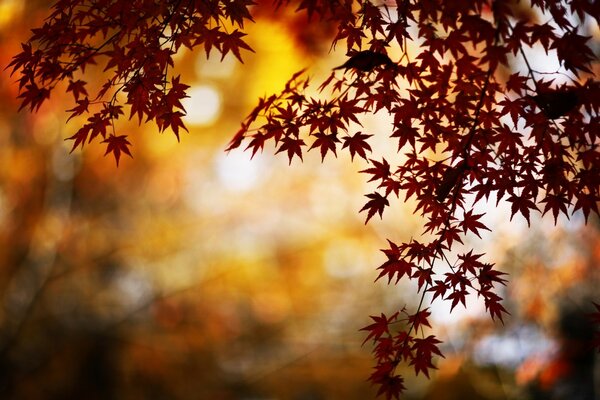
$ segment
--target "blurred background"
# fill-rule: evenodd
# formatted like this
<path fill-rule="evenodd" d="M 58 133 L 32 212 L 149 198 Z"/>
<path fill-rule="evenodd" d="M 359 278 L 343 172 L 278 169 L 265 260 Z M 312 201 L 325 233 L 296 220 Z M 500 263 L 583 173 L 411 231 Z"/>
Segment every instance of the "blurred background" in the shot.
<path fill-rule="evenodd" d="M 373 283 L 388 238 L 398 242 L 420 234 L 422 221 L 411 215 L 412 208 L 397 201 L 382 220 L 374 219 L 364 226 L 363 194 L 373 190 L 358 172 L 366 165 L 344 154 L 321 162 L 318 152 L 306 154 L 304 163 L 291 162 L 269 148 L 252 159 L 243 151 L 224 152 L 225 147 L 259 97 L 279 91 L 292 73 L 308 66 L 317 84 L 344 58 L 343 48 L 329 53 L 333 27 L 290 14 L 285 18 L 264 12 L 248 28 L 249 42 L 257 54 L 246 53 L 244 66 L 231 57 L 207 60 L 203 52 L 177 54 L 176 64 L 183 82 L 190 84 L 186 122 L 191 131 L 178 142 L 173 134 L 121 121 L 118 129 L 132 140 L 134 158 L 122 157 L 119 169 L 97 144 L 69 154 L 71 143 L 64 140 L 79 128 L 76 119 L 65 125 L 69 104 L 58 90 L 38 113 L 18 112 L 16 86 L 5 70 L 0 78 L 0 399 L 369 399 L 377 392 L 366 380 L 372 367 L 370 348 L 359 329 L 370 323 L 368 316 L 392 312 L 406 304 L 415 306 L 415 287 L 405 282 L 390 288 L 383 282 Z M 432 317 L 446 357 L 438 361 L 439 369 L 429 381 L 406 370 L 407 399 L 533 399 L 529 386 L 561 345 L 561 316 L 599 300 L 600 225 L 595 217 L 586 225 L 579 214 L 554 224 L 551 218 L 533 219 L 530 229 L 522 219 L 509 222 L 509 210 L 499 206 L 486 219 L 493 231 L 470 243 L 511 276 L 503 295 L 510 314 L 504 325 L 491 322 L 475 298 L 467 310 L 433 306 Z M 0 0 L 0 64 L 4 66 L 48 13 L 49 1 Z M 375 134 L 374 153 L 389 151 L 387 117 L 379 115 L 365 121 L 365 129 Z"/>

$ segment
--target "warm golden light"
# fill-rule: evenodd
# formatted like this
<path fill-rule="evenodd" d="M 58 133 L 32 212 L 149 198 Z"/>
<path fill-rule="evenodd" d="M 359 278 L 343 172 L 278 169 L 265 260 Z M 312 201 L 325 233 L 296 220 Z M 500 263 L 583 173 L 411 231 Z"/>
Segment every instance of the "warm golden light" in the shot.
<path fill-rule="evenodd" d="M 18 0 L 0 0 L 0 28 L 4 27 L 19 13 L 23 10 L 24 4 L 25 2 Z"/>

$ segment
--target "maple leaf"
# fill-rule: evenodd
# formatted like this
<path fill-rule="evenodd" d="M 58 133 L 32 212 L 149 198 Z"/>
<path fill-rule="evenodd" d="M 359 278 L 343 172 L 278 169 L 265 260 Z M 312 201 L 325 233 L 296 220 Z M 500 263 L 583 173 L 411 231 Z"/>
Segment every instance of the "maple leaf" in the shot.
<path fill-rule="evenodd" d="M 101 142 L 107 144 L 107 147 L 105 155 L 112 153 L 115 158 L 117 166 L 118 166 L 121 154 L 124 153 L 132 157 L 129 148 L 131 144 L 127 139 L 127 135 L 114 136 L 116 135 L 111 135 Z"/>
<path fill-rule="evenodd" d="M 410 278 L 412 274 L 413 264 L 402 258 L 402 252 L 396 244 L 388 240 L 390 247 L 391 248 L 382 250 L 387 256 L 388 260 L 378 268 L 382 270 L 378 277 L 374 280 L 377 281 L 382 277 L 388 275 L 388 283 L 390 283 L 395 274 L 396 276 L 396 284 L 405 274 Z"/>
<path fill-rule="evenodd" d="M 437 369 L 432 363 L 432 357 L 434 354 L 439 356 L 444 357 L 438 347 L 441 342 L 433 334 L 425 338 L 415 338 L 412 349 L 416 354 L 409 364 L 414 365 L 416 376 L 421 372 L 429 379 L 429 369 Z"/>
<path fill-rule="evenodd" d="M 565 68 L 577 75 L 579 70 L 584 72 L 591 73 L 591 71 L 587 65 L 596 58 L 593 51 L 585 44 L 591 37 L 577 34 L 575 30 L 572 31 L 568 31 L 561 37 L 555 40 L 550 48 L 556 49 L 557 56 Z"/>
<path fill-rule="evenodd" d="M 401 376 L 393 374 L 394 367 L 393 363 L 388 361 L 380 363 L 374 368 L 375 370 L 368 379 L 376 384 L 380 385 L 380 386 L 376 396 L 385 395 L 387 400 L 394 399 L 400 400 L 400 394 L 406 389 L 404 385 L 404 380 Z"/>
<path fill-rule="evenodd" d="M 435 280 L 435 285 L 426 290 L 433 292 L 433 296 L 431 302 L 433 302 L 437 297 L 444 298 L 444 296 L 449 287 L 448 283 L 445 282 L 441 280 Z"/>
<path fill-rule="evenodd" d="M 194 45 L 197 45 L 203 42 L 206 55 L 208 59 L 213 48 L 217 48 L 220 52 L 222 45 L 223 37 L 223 33 L 219 27 L 214 27 L 207 29 L 206 28 L 202 30 L 202 36 L 195 40 Z"/>
<path fill-rule="evenodd" d="M 75 101 L 79 101 L 79 97 L 82 95 L 86 96 L 86 100 L 87 100 L 87 96 L 88 94 L 86 88 L 85 89 L 86 82 L 82 80 L 78 80 L 76 81 L 70 80 L 66 92 L 72 92 L 72 93 L 74 97 Z"/>
<path fill-rule="evenodd" d="M 22 69 L 34 60 L 34 58 L 39 58 L 40 53 L 39 50 L 35 52 L 38 57 L 34 56 L 34 52 L 32 48 L 32 44 L 30 43 L 21 43 L 22 51 L 14 56 L 10 62 L 5 68 L 5 70 L 12 67 L 11 76 L 17 71 Z"/>
<path fill-rule="evenodd" d="M 171 111 L 162 114 L 158 117 L 156 119 L 157 124 L 161 132 L 168 128 L 172 130 L 176 137 L 178 142 L 180 140 L 179 133 L 179 129 L 180 127 L 187 131 L 189 131 L 184 124 L 182 118 L 185 115 L 179 111 Z"/>
<path fill-rule="evenodd" d="M 67 122 L 72 118 L 76 116 L 81 115 L 88 112 L 90 103 L 89 99 L 86 97 L 84 98 L 76 101 L 77 105 L 73 108 L 66 111 L 71 113 L 71 114 L 67 120 Z"/>
<path fill-rule="evenodd" d="M 485 214 L 473 214 L 473 210 L 468 210 L 470 211 L 465 212 L 460 223 L 460 225 L 463 229 L 464 234 L 471 230 L 476 236 L 481 237 L 478 230 L 486 230 L 490 231 L 490 229 L 482 223 L 481 224 L 480 220 Z"/>
<path fill-rule="evenodd" d="M 486 309 L 489 312 L 492 319 L 498 318 L 502 324 L 504 323 L 503 319 L 503 315 L 509 313 L 500 302 L 502 300 L 500 296 L 488 290 L 483 290 L 479 293 L 484 297 L 484 301 Z"/>
<path fill-rule="evenodd" d="M 443 355 L 439 349 L 438 344 L 443 343 L 434 336 L 436 335 L 429 335 L 428 337 L 419 339 L 417 338 L 414 339 L 413 350 L 421 353 L 433 355 L 434 354 L 443 357 Z"/>
<path fill-rule="evenodd" d="M 47 88 L 41 87 L 41 88 L 35 83 L 32 83 L 25 85 L 25 90 L 17 97 L 23 99 L 20 108 L 19 106 L 19 111 L 28 105 L 31 112 L 32 111 L 38 111 L 41 106 L 46 100 L 50 98 L 50 92 Z"/>
<path fill-rule="evenodd" d="M 396 21 L 389 24 L 386 29 L 388 32 L 387 41 L 390 41 L 393 37 L 399 44 L 403 43 L 404 38 L 411 38 L 409 33 L 407 29 L 409 25 L 405 19 L 401 18 Z"/>
<path fill-rule="evenodd" d="M 352 121 L 360 125 L 360 121 L 357 116 L 366 111 L 365 108 L 358 105 L 361 102 L 358 100 L 349 100 L 345 97 L 338 101 L 339 114 L 339 118 L 346 123 Z"/>
<path fill-rule="evenodd" d="M 184 108 L 181 102 L 184 98 L 188 98 L 186 91 L 190 86 L 181 82 L 180 81 L 180 76 L 176 76 L 171 79 L 171 86 L 165 97 L 165 102 L 170 108 L 176 107 L 183 110 Z"/>
<path fill-rule="evenodd" d="M 497 104 L 501 107 L 501 113 L 505 115 L 510 115 L 510 116 L 515 127 L 516 126 L 520 117 L 522 112 L 523 112 L 523 108 L 520 99 L 514 100 L 510 100 L 509 98 L 505 98 Z"/>
<path fill-rule="evenodd" d="M 492 71 L 497 69 L 499 64 L 506 65 L 508 64 L 507 54 L 509 50 L 505 47 L 499 46 L 489 46 L 486 47 L 484 56 L 480 60 L 481 64 L 487 63 L 489 67 Z"/>
<path fill-rule="evenodd" d="M 374 193 L 364 195 L 370 199 L 360 211 L 367 211 L 367 217 L 365 221 L 365 225 L 377 212 L 381 217 L 386 206 L 389 206 L 389 202 L 385 196 L 383 196 L 377 192 L 372 192 Z"/>
<path fill-rule="evenodd" d="M 291 164 L 292 158 L 297 155 L 302 161 L 302 146 L 305 146 L 304 140 L 300 139 L 291 137 L 285 137 L 281 139 L 281 144 L 277 152 L 278 153 L 286 151 L 289 159 L 289 163 Z"/>
<path fill-rule="evenodd" d="M 128 97 L 127 101 L 131 106 L 130 114 L 129 119 L 132 119 L 137 113 L 139 123 L 141 123 L 143 116 L 149 114 L 149 108 L 150 92 L 141 80 L 136 80 L 138 81 L 133 81 L 123 90 L 128 93 Z"/>
<path fill-rule="evenodd" d="M 451 312 L 458 304 L 459 302 L 462 303 L 465 308 L 466 308 L 466 297 L 468 294 L 467 290 L 463 289 L 454 289 L 446 298 L 452 300 L 451 308 Z"/>
<path fill-rule="evenodd" d="M 415 331 L 417 331 L 421 325 L 431 328 L 431 326 L 428 320 L 428 317 L 432 314 L 428 311 L 429 309 L 430 308 L 426 308 L 422 310 L 421 310 L 414 314 L 409 316 L 408 322 L 414 327 Z"/>
<path fill-rule="evenodd" d="M 458 259 L 462 262 L 459 264 L 459 268 L 463 271 L 467 273 L 467 272 L 473 275 L 477 274 L 482 268 L 487 267 L 479 260 L 484 254 L 473 254 L 473 250 L 471 250 L 466 253 L 458 255 Z M 490 268 L 494 264 L 489 264 Z"/>
<path fill-rule="evenodd" d="M 73 145 L 71 151 L 72 152 L 79 146 L 83 147 L 85 143 L 88 139 L 88 136 L 90 132 L 91 127 L 89 124 L 85 124 L 80 128 L 78 130 L 75 134 L 67 138 L 67 140 L 74 140 Z"/>
<path fill-rule="evenodd" d="M 529 77 L 520 75 L 521 73 L 517 72 L 510 75 L 506 83 L 506 91 L 512 91 L 520 96 L 527 87 L 527 82 L 529 81 Z"/>
<path fill-rule="evenodd" d="M 410 365 L 414 365 L 415 373 L 418 377 L 419 373 L 423 373 L 429 379 L 429 369 L 436 369 L 432 362 L 431 358 L 424 355 L 418 355 L 411 360 Z"/>
<path fill-rule="evenodd" d="M 398 151 L 402 150 L 402 147 L 408 144 L 414 148 L 415 147 L 416 139 L 420 137 L 419 130 L 412 126 L 408 125 L 404 123 L 395 124 L 396 128 L 390 137 L 398 137 Z M 415 107 L 411 112 L 416 114 L 417 110 L 416 105 L 412 103 L 409 103 L 403 106 L 403 110 L 408 107 Z M 404 111 L 398 110 L 398 113 L 404 114 Z"/>
<path fill-rule="evenodd" d="M 568 209 L 569 201 L 560 195 L 546 194 L 545 198 L 541 200 L 541 203 L 546 203 L 541 215 L 545 215 L 548 211 L 552 211 L 552 214 L 556 225 L 558 217 L 561 213 L 564 215 L 568 215 Z"/>
<path fill-rule="evenodd" d="M 246 149 L 252 149 L 252 152 L 251 157 L 254 157 L 258 150 L 263 150 L 265 142 L 268 138 L 268 135 L 262 133 L 262 132 L 258 132 L 252 135 L 252 139 L 248 145 L 247 145 Z M 233 148 L 231 144 L 230 145 L 226 150 L 227 151 L 231 150 Z"/>
<path fill-rule="evenodd" d="M 412 277 L 417 279 L 418 288 L 419 290 L 426 285 L 431 285 L 432 281 L 432 277 L 434 273 L 432 268 L 426 268 L 420 267 L 413 271 Z"/>
<path fill-rule="evenodd" d="M 365 173 L 373 175 L 369 181 L 369 182 L 381 179 L 382 181 L 386 179 L 390 176 L 390 166 L 388 162 L 383 158 L 381 162 L 371 159 L 368 160 L 373 164 L 373 167 L 359 171 L 361 173 Z"/>
<path fill-rule="evenodd" d="M 244 49 L 253 52 L 255 51 L 242 39 L 246 34 L 242 32 L 237 29 L 235 29 L 232 33 L 226 34 L 222 40 L 222 44 L 221 53 L 222 53 L 221 62 L 230 51 L 231 51 L 240 62 L 243 62 L 240 51 L 240 49 Z"/>
<path fill-rule="evenodd" d="M 540 25 L 535 25 L 531 30 L 531 44 L 534 44 L 535 42 L 539 42 L 542 44 L 542 48 L 547 52 L 550 47 L 550 43 L 556 39 L 556 36 L 554 32 L 554 28 L 548 23 Z"/>
<path fill-rule="evenodd" d="M 507 281 L 501 277 L 507 275 L 506 273 L 494 269 L 492 264 L 484 264 L 480 269 L 478 276 L 477 276 L 479 284 L 483 289 L 491 288 L 496 283 L 500 283 L 501 285 L 505 285 Z"/>
<path fill-rule="evenodd" d="M 377 340 L 382 336 L 390 333 L 389 330 L 389 324 L 395 321 L 400 313 L 396 312 L 389 317 L 387 317 L 382 312 L 380 316 L 370 316 L 374 323 L 360 329 L 361 331 L 365 331 L 369 332 L 368 335 L 364 341 L 363 344 L 370 340 L 370 339 Z"/>
<path fill-rule="evenodd" d="M 314 148 L 319 148 L 320 150 L 322 161 L 324 159 L 328 151 L 330 151 L 337 156 L 336 149 L 336 143 L 339 143 L 339 139 L 337 138 L 336 134 L 331 134 L 317 133 L 313 136 L 317 137 L 309 149 L 310 151 Z"/>
<path fill-rule="evenodd" d="M 525 196 L 518 196 L 512 193 L 506 200 L 511 203 L 511 219 L 515 214 L 520 213 L 526 220 L 529 227 L 530 223 L 530 210 L 538 210 L 537 206 L 532 200 Z"/>
<path fill-rule="evenodd" d="M 248 8 L 249 7 L 257 4 L 251 0 L 240 0 L 236 1 L 224 2 L 224 13 L 228 16 L 232 23 L 236 23 L 240 28 L 244 28 L 244 20 L 246 19 L 252 22 L 255 22 Z"/>
<path fill-rule="evenodd" d="M 367 159 L 366 155 L 366 151 L 372 151 L 371 147 L 366 141 L 369 137 L 374 136 L 369 134 L 362 134 L 360 131 L 351 136 L 346 136 L 342 138 L 344 142 L 343 143 L 342 148 L 348 148 L 350 152 L 352 161 L 355 154 L 357 154 L 364 159 Z"/>
<path fill-rule="evenodd" d="M 306 10 L 309 20 L 311 19 L 314 14 L 324 14 L 328 11 L 324 6 L 319 0 L 302 0 L 295 11 Z"/>
<path fill-rule="evenodd" d="M 107 130 L 111 123 L 111 117 L 99 112 L 100 113 L 96 113 L 90 117 L 88 117 L 88 121 L 87 125 L 89 126 L 89 138 L 88 143 L 91 143 L 96 137 L 101 136 L 102 138 L 106 138 Z"/>
<path fill-rule="evenodd" d="M 461 237 L 461 233 L 460 229 L 456 226 L 448 226 L 443 232 L 440 237 L 441 239 L 447 243 L 448 247 L 451 247 L 454 242 L 463 243 L 463 241 Z"/>

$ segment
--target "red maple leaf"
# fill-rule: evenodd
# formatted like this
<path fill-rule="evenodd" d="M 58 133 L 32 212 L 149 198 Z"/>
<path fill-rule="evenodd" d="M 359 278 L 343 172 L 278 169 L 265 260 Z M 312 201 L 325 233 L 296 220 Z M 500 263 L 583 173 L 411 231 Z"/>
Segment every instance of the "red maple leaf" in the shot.
<path fill-rule="evenodd" d="M 74 97 L 75 101 L 78 101 L 80 96 L 82 95 L 86 96 L 86 100 L 87 100 L 87 96 L 88 94 L 86 88 L 85 89 L 86 82 L 82 80 L 78 80 L 76 81 L 70 80 L 66 92 L 72 92 L 72 93 Z"/>
<path fill-rule="evenodd" d="M 383 158 L 381 162 L 371 159 L 368 160 L 373 164 L 373 167 L 359 171 L 359 172 L 364 173 L 371 174 L 372 176 L 369 182 L 381 179 L 382 181 L 390 176 L 390 166 L 388 162 Z"/>
<path fill-rule="evenodd" d="M 449 284 L 441 280 L 435 280 L 435 285 L 426 290 L 433 292 L 433 296 L 431 302 L 432 302 L 438 297 L 442 298 L 443 299 L 445 294 L 449 288 Z"/>
<path fill-rule="evenodd" d="M 414 356 L 410 363 L 414 368 L 417 376 L 421 371 L 425 376 L 429 378 L 429 369 L 437 369 L 432 363 L 432 358 L 433 354 L 444 357 L 438 347 L 441 342 L 433 334 L 425 338 L 415 338 L 412 348 L 415 355 Z"/>
<path fill-rule="evenodd" d="M 86 97 L 84 98 L 76 101 L 77 105 L 73 108 L 66 111 L 71 113 L 71 114 L 67 120 L 67 122 L 72 118 L 76 116 L 81 115 L 88 112 L 90 103 L 88 98 Z"/>
<path fill-rule="evenodd" d="M 455 288 L 447 297 L 447 299 L 452 300 L 451 309 L 452 311 L 460 301 L 460 304 L 461 302 L 466 309 L 466 297 L 468 294 L 467 290 L 461 289 L 457 289 Z"/>
<path fill-rule="evenodd" d="M 116 135 L 111 135 L 101 142 L 107 144 L 107 148 L 105 154 L 106 155 L 110 153 L 114 155 L 116 162 L 117 166 L 118 166 L 121 154 L 124 153 L 132 157 L 129 148 L 131 144 L 127 139 L 127 135 L 114 136 Z"/>
<path fill-rule="evenodd" d="M 281 139 L 281 144 L 277 152 L 278 153 L 286 151 L 289 159 L 289 163 L 291 164 L 292 158 L 297 155 L 302 161 L 302 146 L 305 146 L 304 140 L 296 138 L 290 137 L 285 137 Z"/>
<path fill-rule="evenodd" d="M 469 231 L 473 232 L 476 236 L 481 237 L 478 230 L 491 230 L 486 226 L 480 222 L 481 217 L 485 214 L 473 214 L 473 210 L 470 210 L 465 212 L 460 223 L 460 225 L 465 233 Z"/>
<path fill-rule="evenodd" d="M 179 133 L 179 128 L 181 128 L 188 132 L 188 130 L 184 124 L 182 118 L 185 115 L 179 111 L 170 111 L 162 114 L 156 118 L 157 124 L 161 132 L 169 128 L 173 131 L 178 141 L 180 140 Z"/>
<path fill-rule="evenodd" d="M 360 329 L 361 331 L 365 331 L 369 332 L 368 335 L 364 341 L 363 344 L 370 340 L 370 339 L 377 340 L 384 335 L 389 335 L 389 325 L 396 320 L 399 314 L 398 311 L 387 318 L 382 312 L 380 316 L 370 316 L 374 323 Z"/>
<path fill-rule="evenodd" d="M 503 318 L 503 314 L 510 314 L 500 302 L 502 298 L 488 289 L 484 290 L 480 290 L 479 294 L 483 297 L 486 309 L 489 313 L 492 319 L 499 318 L 500 322 L 504 323 Z"/>
<path fill-rule="evenodd" d="M 241 56 L 240 49 L 244 49 L 253 52 L 255 51 L 242 39 L 246 34 L 236 29 L 234 31 L 228 34 L 223 34 L 221 46 L 221 54 L 222 52 L 221 62 L 227 54 L 231 51 L 240 62 L 243 62 Z"/>
<path fill-rule="evenodd" d="M 405 274 L 410 278 L 412 274 L 413 264 L 402 257 L 402 252 L 396 244 L 388 240 L 391 248 L 382 250 L 387 256 L 388 260 L 377 269 L 382 270 L 375 281 L 387 275 L 388 277 L 388 283 L 390 283 L 393 277 L 396 276 L 396 284 Z"/>
<path fill-rule="evenodd" d="M 339 139 L 338 139 L 336 134 L 331 134 L 317 133 L 313 135 L 316 137 L 316 138 L 309 150 L 315 148 L 319 148 L 320 150 L 322 161 L 324 159 L 328 151 L 330 151 L 337 156 L 336 149 L 336 143 L 339 143 Z"/>
<path fill-rule="evenodd" d="M 529 226 L 530 222 L 530 210 L 534 210 L 539 211 L 535 203 L 529 198 L 525 196 L 518 196 L 513 194 L 508 197 L 507 201 L 511 203 L 511 219 L 515 214 L 520 213 L 527 221 Z"/>
<path fill-rule="evenodd" d="M 421 327 L 421 325 L 426 326 L 431 328 L 431 326 L 428 320 L 428 317 L 432 314 L 428 311 L 429 307 L 419 311 L 414 314 L 409 316 L 408 322 L 414 327 L 415 331 L 418 331 L 419 327 Z"/>
<path fill-rule="evenodd" d="M 382 195 L 377 192 L 372 192 L 374 193 L 364 195 L 370 199 L 360 211 L 367 211 L 367 217 L 365 221 L 365 225 L 377 212 L 382 218 L 382 214 L 386 206 L 389 206 L 389 202 L 386 197 Z"/>
<path fill-rule="evenodd" d="M 412 277 L 417 279 L 418 288 L 419 290 L 426 285 L 431 285 L 432 283 L 432 278 L 434 274 L 434 272 L 432 268 L 431 267 L 427 268 L 420 267 L 413 271 L 413 273 Z"/>
<path fill-rule="evenodd" d="M 18 98 L 22 99 L 21 105 L 18 110 L 20 110 L 29 105 L 30 111 L 38 111 L 41 106 L 50 96 L 50 90 L 44 87 L 40 87 L 35 83 L 32 83 L 25 85 L 25 89 L 19 94 Z"/>
<path fill-rule="evenodd" d="M 347 136 L 343 137 L 343 144 L 342 148 L 348 148 L 350 152 L 352 161 L 356 153 L 361 157 L 366 160 L 366 151 L 372 151 L 371 147 L 365 140 L 373 135 L 367 134 L 362 134 L 361 132 L 357 132 L 351 136 Z"/>

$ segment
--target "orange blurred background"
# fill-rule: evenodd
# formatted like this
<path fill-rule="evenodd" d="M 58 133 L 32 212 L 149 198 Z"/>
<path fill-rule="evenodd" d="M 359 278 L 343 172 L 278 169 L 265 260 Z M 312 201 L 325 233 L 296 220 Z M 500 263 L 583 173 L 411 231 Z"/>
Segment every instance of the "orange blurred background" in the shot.
<path fill-rule="evenodd" d="M 332 28 L 324 24 L 307 24 L 301 17 L 274 18 L 265 12 L 248 28 L 249 42 L 257 54 L 246 53 L 244 65 L 231 58 L 207 60 L 203 52 L 177 54 L 176 65 L 183 82 L 190 84 L 186 122 L 191 131 L 179 142 L 168 132 L 161 134 L 152 126 L 121 122 L 118 128 L 133 142 L 133 159 L 123 157 L 119 167 L 94 143 L 69 155 L 71 144 L 64 140 L 78 129 L 77 119 L 66 124 L 68 104 L 59 89 L 38 113 L 19 112 L 15 81 L 5 70 L 0 81 L 0 344 L 0 399 L 369 399 L 377 392 L 366 380 L 371 370 L 370 348 L 359 329 L 369 323 L 368 316 L 415 304 L 415 286 L 406 282 L 391 288 L 383 282 L 373 283 L 387 238 L 398 242 L 420 234 L 422 222 L 397 200 L 382 219 L 365 224 L 358 212 L 371 188 L 358 172 L 366 165 L 345 155 L 321 161 L 316 152 L 306 154 L 304 163 L 292 163 L 269 148 L 252 159 L 243 151 L 224 152 L 225 147 L 259 97 L 278 91 L 293 73 L 307 66 L 317 83 L 345 57 L 339 50 L 328 54 Z M 508 223 L 509 212 L 500 208 L 488 217 L 493 231 L 472 244 L 512 275 L 504 295 L 511 314 L 504 326 L 492 323 L 474 298 L 468 311 L 456 309 L 450 317 L 446 306 L 433 306 L 436 333 L 445 343 L 445 358 L 430 381 L 406 371 L 408 398 L 451 398 L 466 393 L 492 399 L 523 398 L 515 374 L 526 357 L 549 351 L 558 301 L 577 301 L 596 294 L 600 248 L 596 218 L 586 226 L 577 216 L 554 227 L 550 219 L 536 219 L 529 230 L 521 220 Z M 0 65 L 7 65 L 33 27 L 39 25 L 49 9 L 49 1 L 0 0 Z M 374 152 L 389 150 L 386 116 L 367 118 L 364 126 L 376 134 Z M 498 342 L 506 345 L 498 355 Z"/>

